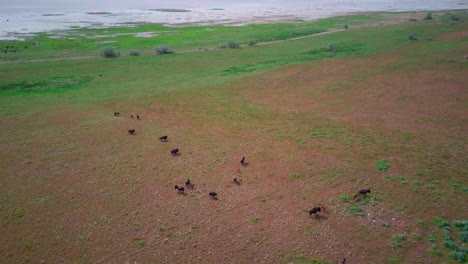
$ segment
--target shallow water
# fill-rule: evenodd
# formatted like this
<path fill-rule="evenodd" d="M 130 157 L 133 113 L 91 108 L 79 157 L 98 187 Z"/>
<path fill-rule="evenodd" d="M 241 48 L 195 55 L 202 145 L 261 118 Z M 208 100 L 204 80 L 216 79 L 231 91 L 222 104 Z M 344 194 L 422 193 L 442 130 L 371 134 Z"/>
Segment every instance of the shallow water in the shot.
<path fill-rule="evenodd" d="M 68 29 L 73 26 L 90 27 L 104 27 L 130 23 L 153 23 L 176 24 L 185 23 L 208 24 L 222 24 L 278 21 L 288 19 L 300 19 L 309 20 L 356 12 L 383 11 L 409 11 L 459 9 L 468 8 L 468 0 L 399 0 L 395 1 L 381 0 L 314 0 L 310 1 L 298 0 L 257 1 L 243 0 L 230 1 L 226 0 L 220 1 L 203 0 L 199 1 L 178 0 L 170 2 L 170 6 L 166 5 L 167 1 L 141 0 L 102 0 L 98 1 L 82 0 L 51 0 L 41 1 L 41 5 L 37 5 L 37 0 L 24 0 L 10 1 L 0 0 L 2 5 L 0 9 L 0 39 L 6 40 L 25 39 L 33 33 Z M 158 8 L 183 8 L 191 12 L 164 12 L 148 10 Z"/>

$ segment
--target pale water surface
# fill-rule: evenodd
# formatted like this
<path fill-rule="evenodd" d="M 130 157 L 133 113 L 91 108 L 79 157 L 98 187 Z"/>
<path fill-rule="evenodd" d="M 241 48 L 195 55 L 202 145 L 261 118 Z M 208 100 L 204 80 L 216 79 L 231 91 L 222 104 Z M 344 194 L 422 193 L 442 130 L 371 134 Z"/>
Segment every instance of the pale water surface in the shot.
<path fill-rule="evenodd" d="M 147 0 L 8 0 L 0 0 L 0 40 L 24 39 L 36 32 L 47 32 L 67 29 L 73 26 L 92 27 L 103 27 L 134 23 L 153 23 L 176 24 L 185 23 L 208 24 L 223 24 L 263 22 L 277 21 L 288 19 L 300 19 L 309 20 L 344 14 L 359 12 L 382 11 L 412 11 L 458 9 L 464 9 L 468 7 L 468 0 L 398 0 L 394 1 L 382 0 L 301 0 L 272 0 L 268 1 L 262 0 L 253 1 L 249 0 L 173 0 L 169 1 Z M 191 12 L 164 12 L 149 10 L 160 8 L 182 8 Z M 106 12 L 101 14 L 91 12 Z"/>

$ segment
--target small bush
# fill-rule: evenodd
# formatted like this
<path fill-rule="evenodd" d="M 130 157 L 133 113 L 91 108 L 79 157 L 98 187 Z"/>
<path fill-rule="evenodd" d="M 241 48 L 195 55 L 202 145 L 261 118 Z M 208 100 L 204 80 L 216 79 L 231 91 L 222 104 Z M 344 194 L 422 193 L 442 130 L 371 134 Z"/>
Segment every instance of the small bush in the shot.
<path fill-rule="evenodd" d="M 375 167 L 379 170 L 385 172 L 389 169 L 390 165 L 388 161 L 388 160 L 383 159 L 385 160 L 381 160 L 376 163 Z"/>
<path fill-rule="evenodd" d="M 457 15 L 454 15 L 450 16 L 450 18 L 451 21 L 456 21 L 457 22 L 461 20 L 460 17 L 456 16 Z"/>
<path fill-rule="evenodd" d="M 229 48 L 234 49 L 241 47 L 239 46 L 241 45 L 237 42 L 233 41 L 229 41 L 227 45 Z"/>
<path fill-rule="evenodd" d="M 464 231 L 468 231 L 468 220 L 458 220 L 454 222 L 454 225 L 459 228 L 463 230 Z"/>
<path fill-rule="evenodd" d="M 435 243 L 436 242 L 436 238 L 432 235 L 429 235 L 428 237 L 428 241 L 432 243 Z"/>
<path fill-rule="evenodd" d="M 463 252 L 459 251 L 453 251 L 448 255 L 460 263 L 466 263 L 466 261 L 465 254 Z"/>
<path fill-rule="evenodd" d="M 389 224 L 386 222 L 382 222 L 381 225 L 383 227 L 387 227 L 385 228 L 389 227 Z"/>
<path fill-rule="evenodd" d="M 447 231 L 450 231 L 450 224 L 449 222 L 444 220 L 439 220 L 441 221 L 437 221 L 436 223 L 438 227 Z"/>
<path fill-rule="evenodd" d="M 462 231 L 460 235 L 460 239 L 463 243 L 467 243 L 468 241 L 468 231 Z"/>
<path fill-rule="evenodd" d="M 432 17 L 432 13 L 430 12 L 428 13 L 427 13 L 425 17 L 422 19 L 427 20 L 432 20 L 433 18 Z"/>
<path fill-rule="evenodd" d="M 256 41 L 251 40 L 249 41 L 248 42 L 248 46 L 255 46 L 256 45 Z"/>
<path fill-rule="evenodd" d="M 120 54 L 117 50 L 112 47 L 104 47 L 101 52 L 101 56 L 105 58 L 116 58 L 120 56 Z"/>
<path fill-rule="evenodd" d="M 458 250 L 458 247 L 454 241 L 450 240 L 444 240 L 443 244 L 444 246 L 445 247 L 449 249 L 456 250 Z"/>
<path fill-rule="evenodd" d="M 393 235 L 393 240 L 398 241 L 404 241 L 406 240 L 406 236 L 403 234 L 397 234 Z"/>
<path fill-rule="evenodd" d="M 350 27 L 348 25 L 344 25 L 344 29 L 348 29 Z"/>
<path fill-rule="evenodd" d="M 160 55 L 168 54 L 172 54 L 175 53 L 171 48 L 165 45 L 161 45 L 163 46 L 159 46 L 155 48 L 156 53 Z"/>
<path fill-rule="evenodd" d="M 140 55 L 140 51 L 136 50 L 130 50 L 129 55 L 132 56 L 139 56 Z"/>
<path fill-rule="evenodd" d="M 412 236 L 413 239 L 416 240 L 421 240 L 422 239 L 422 235 L 421 235 L 417 233 L 413 233 Z"/>
<path fill-rule="evenodd" d="M 329 43 L 326 49 L 328 52 L 336 52 L 336 50 L 333 44 L 331 43 Z"/>
<path fill-rule="evenodd" d="M 226 49 L 228 46 L 225 44 L 221 44 L 217 46 L 219 47 L 218 48 L 222 49 Z"/>
<path fill-rule="evenodd" d="M 416 223 L 418 226 L 425 226 L 425 224 L 423 220 L 417 220 Z"/>
<path fill-rule="evenodd" d="M 145 241 L 143 240 L 137 240 L 136 243 L 137 247 L 143 247 L 145 245 Z"/>
<path fill-rule="evenodd" d="M 409 40 L 413 41 L 418 39 L 416 37 L 415 34 L 411 34 L 409 35 L 408 36 L 408 40 Z"/>
<path fill-rule="evenodd" d="M 260 222 L 260 218 L 258 217 L 254 217 L 252 220 L 253 223 L 259 223 Z"/>

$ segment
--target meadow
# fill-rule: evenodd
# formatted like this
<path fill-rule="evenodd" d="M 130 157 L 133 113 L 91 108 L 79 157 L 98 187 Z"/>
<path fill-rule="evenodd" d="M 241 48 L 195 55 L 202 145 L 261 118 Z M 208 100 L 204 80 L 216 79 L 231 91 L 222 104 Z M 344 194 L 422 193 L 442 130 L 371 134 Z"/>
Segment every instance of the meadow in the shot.
<path fill-rule="evenodd" d="M 345 257 L 349 263 L 466 263 L 468 233 L 466 160 L 468 56 L 467 10 L 432 12 L 432 20 L 423 20 L 427 12 L 362 14 L 309 21 L 288 21 L 284 23 L 238 26 L 203 26 L 185 25 L 176 27 L 148 24 L 103 29 L 79 28 L 52 34 L 41 34 L 25 42 L 0 42 L 0 47 L 11 46 L 19 47 L 16 53 L 0 53 L 0 263 L 336 263 Z M 183 185 L 189 178 L 196 186 L 181 196 L 174 188 L 174 184 Z M 121 53 L 118 58 L 103 58 L 99 52 L 108 45 Z M 175 54 L 156 55 L 154 46 L 168 45 Z M 327 209 L 311 219 L 308 212 L 314 206 L 323 206 Z M 367 197 L 352 198 L 363 187 L 373 190 Z M 239 42 L 240 48 L 219 48 L 230 41 Z M 152 32 L 155 37 L 141 38 L 132 34 Z M 169 155 L 172 148 L 179 148 L 181 153 L 176 157 Z M 210 199 L 208 192 L 218 192 L 218 200 Z M 140 56 L 129 56 L 130 50 L 139 50 Z M 239 162 L 244 155 L 249 165 L 241 166 Z M 241 184 L 232 183 L 232 175 L 237 175 Z M 162 135 L 168 135 L 168 142 L 158 141 Z M 128 135 L 127 129 L 136 129 L 136 135 Z M 133 114 L 141 115 L 141 121 L 129 117 Z"/>

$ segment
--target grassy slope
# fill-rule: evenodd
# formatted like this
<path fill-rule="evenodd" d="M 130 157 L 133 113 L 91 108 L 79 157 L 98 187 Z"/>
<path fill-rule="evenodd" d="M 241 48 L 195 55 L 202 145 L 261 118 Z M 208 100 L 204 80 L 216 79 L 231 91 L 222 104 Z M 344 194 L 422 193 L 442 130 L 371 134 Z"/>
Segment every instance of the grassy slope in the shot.
<path fill-rule="evenodd" d="M 0 86 L 20 81 L 36 82 L 60 76 L 92 76 L 91 82 L 74 88 L 34 92 L 0 91 L 2 142 L 1 167 L 3 172 L 0 201 L 2 233 L 2 254 L 8 262 L 38 260 L 79 262 L 169 261 L 175 252 L 182 261 L 247 263 L 258 257 L 267 262 L 308 261 L 303 255 L 334 262 L 344 256 L 351 260 L 369 263 L 450 263 L 449 252 L 442 245 L 443 233 L 432 224 L 432 217 L 439 216 L 451 221 L 466 218 L 466 172 L 464 168 L 466 123 L 466 95 L 461 87 L 466 84 L 466 63 L 459 58 L 466 53 L 466 36 L 450 37 L 447 33 L 466 31 L 466 24 L 450 24 L 444 15 L 439 20 L 366 28 L 258 47 L 160 56 L 123 57 L 115 60 L 96 59 L 0 65 Z M 236 188 L 228 181 L 242 154 L 246 154 L 251 165 L 243 170 L 241 188 Z M 372 198 L 361 202 L 344 202 L 337 198 L 345 194 L 352 196 L 356 189 L 369 186 L 373 189 Z M 188 177 L 198 185 L 197 190 L 184 197 L 178 197 L 171 188 L 174 183 L 181 183 Z M 310 222 L 304 209 L 323 203 L 328 209 L 323 221 Z M 381 159 L 388 159 L 391 166 L 388 173 L 379 172 L 373 165 Z M 222 40 L 211 36 L 192 45 L 180 44 L 182 48 L 192 48 L 204 43 L 211 45 Z M 220 193 L 219 203 L 212 203 L 204 195 L 212 189 Z M 437 42 L 408 41 L 406 37 L 412 32 L 422 39 L 433 37 Z M 182 148 L 182 155 L 174 160 L 165 152 L 176 146 Z M 336 45 L 337 53 L 316 52 L 329 43 Z M 165 145 L 157 144 L 157 136 L 170 134 L 170 142 Z M 138 123 L 128 119 L 129 113 L 141 113 L 144 119 Z M 130 126 L 137 128 L 137 136 L 130 137 L 124 134 Z M 235 29 L 245 37 L 252 28 L 248 27 Z M 113 109 L 123 112 L 124 118 L 112 118 Z M 425 237 L 432 234 L 438 241 L 430 244 Z M 405 234 L 406 240 L 400 242 L 394 234 Z M 448 58 L 457 58 L 457 63 L 447 63 Z M 275 25 L 263 26 L 274 32 Z M 340 18 L 339 24 L 345 23 L 347 18 Z M 85 50 L 92 47 L 76 46 Z"/>

